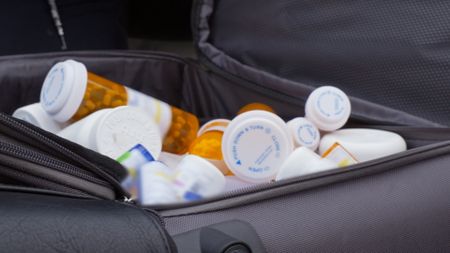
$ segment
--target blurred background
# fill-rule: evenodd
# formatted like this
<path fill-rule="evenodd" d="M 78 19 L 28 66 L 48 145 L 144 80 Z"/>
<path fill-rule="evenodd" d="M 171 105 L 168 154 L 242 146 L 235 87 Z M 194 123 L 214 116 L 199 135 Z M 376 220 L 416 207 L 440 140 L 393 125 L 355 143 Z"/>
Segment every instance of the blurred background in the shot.
<path fill-rule="evenodd" d="M 192 0 L 166 0 L 162 1 L 152 0 L 19 0 L 17 1 L 0 1 L 0 55 L 8 55 L 58 51 L 67 50 L 110 50 L 121 49 L 167 51 L 190 57 L 195 57 L 190 25 L 190 19 Z"/>

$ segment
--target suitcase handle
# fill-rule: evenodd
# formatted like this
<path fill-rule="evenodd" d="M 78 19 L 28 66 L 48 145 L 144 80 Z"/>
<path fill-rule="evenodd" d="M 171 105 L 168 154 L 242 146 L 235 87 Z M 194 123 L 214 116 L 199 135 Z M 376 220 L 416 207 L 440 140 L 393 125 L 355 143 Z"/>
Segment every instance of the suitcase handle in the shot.
<path fill-rule="evenodd" d="M 177 246 L 179 253 L 259 253 L 265 253 L 266 251 L 256 231 L 251 224 L 243 221 L 233 220 L 207 226 L 176 235 L 173 238 Z"/>

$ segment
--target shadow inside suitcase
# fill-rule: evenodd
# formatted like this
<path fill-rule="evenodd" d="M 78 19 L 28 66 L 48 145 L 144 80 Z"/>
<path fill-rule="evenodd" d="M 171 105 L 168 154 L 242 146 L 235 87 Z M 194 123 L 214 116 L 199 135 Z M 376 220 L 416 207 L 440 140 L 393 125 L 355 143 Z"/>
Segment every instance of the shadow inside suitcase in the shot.
<path fill-rule="evenodd" d="M 5 92 L 0 102 L 0 111 L 10 114 L 19 107 L 39 101 L 39 96 L 42 84 L 48 71 L 55 63 L 68 59 L 74 59 L 86 64 L 88 70 L 153 96 L 166 102 L 192 112 L 204 121 L 213 118 L 232 118 L 243 105 L 253 102 L 260 102 L 265 103 L 273 107 L 282 118 L 290 118 L 303 114 L 303 99 L 289 99 L 284 97 L 275 90 L 270 90 L 242 85 L 206 70 L 196 62 L 167 54 L 149 53 L 138 53 L 106 52 L 102 53 L 78 52 L 73 54 L 48 54 L 0 58 L 0 83 Z"/>

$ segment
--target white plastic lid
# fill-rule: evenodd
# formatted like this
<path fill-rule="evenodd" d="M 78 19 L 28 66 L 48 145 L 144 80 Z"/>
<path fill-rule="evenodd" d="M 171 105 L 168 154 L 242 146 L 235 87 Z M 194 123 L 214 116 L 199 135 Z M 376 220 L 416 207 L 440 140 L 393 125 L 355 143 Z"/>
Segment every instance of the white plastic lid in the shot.
<path fill-rule="evenodd" d="M 312 150 L 316 150 L 319 145 L 320 141 L 320 133 L 316 126 L 308 120 L 302 117 L 297 117 L 287 122 L 288 127 L 289 127 L 296 147 L 303 146 L 308 148 Z"/>
<path fill-rule="evenodd" d="M 350 101 L 346 94 L 338 88 L 330 86 L 324 86 L 316 89 L 311 93 L 307 100 L 305 107 L 305 117 L 313 123 L 320 129 L 326 131 L 333 131 L 342 127 L 347 121 L 350 116 L 351 110 L 351 106 Z"/>
<path fill-rule="evenodd" d="M 227 119 L 215 119 L 210 121 L 209 121 L 204 124 L 203 125 L 199 130 L 197 134 L 197 136 L 199 136 L 209 131 L 220 131 L 224 132 L 226 128 L 229 124 L 231 121 Z"/>
<path fill-rule="evenodd" d="M 52 133 L 57 133 L 62 130 L 65 125 L 57 122 L 48 114 L 47 114 L 39 103 L 36 103 L 19 108 L 14 112 L 12 116 L 25 121 Z"/>
<path fill-rule="evenodd" d="M 225 186 L 225 178 L 221 171 L 205 159 L 195 155 L 186 155 L 178 165 L 176 169 L 175 184 L 179 194 L 184 195 L 183 191 L 190 190 L 195 190 L 195 193 L 203 197 L 208 197 L 216 195 L 222 192 Z"/>
<path fill-rule="evenodd" d="M 319 148 L 319 152 L 321 155 L 325 152 L 336 142 L 340 144 L 360 162 L 362 162 L 405 151 L 407 147 L 404 139 L 399 135 L 395 133 L 382 130 L 354 128 L 356 129 L 343 129 L 323 136 Z"/>
<path fill-rule="evenodd" d="M 154 122 L 150 115 L 147 114 L 140 109 L 135 107 L 126 106 L 123 106 L 112 109 L 101 118 L 96 125 L 94 138 L 95 144 L 95 148 L 97 151 L 114 159 L 118 158 L 122 154 L 130 149 L 134 146 L 139 143 L 144 146 L 157 160 L 161 152 L 162 145 L 159 128 Z"/>
<path fill-rule="evenodd" d="M 305 147 L 299 147 L 291 154 L 283 164 L 279 172 L 276 177 L 277 182 L 279 180 L 310 174 L 326 170 L 327 170 L 339 167 L 335 164 L 327 159 L 321 157 L 311 150 Z"/>
<path fill-rule="evenodd" d="M 76 113 L 82 101 L 87 85 L 87 70 L 84 64 L 72 60 L 68 60 L 63 62 L 58 63 L 51 68 L 44 81 L 41 91 L 40 98 L 40 102 L 45 111 L 51 115 L 57 122 L 66 122 Z"/>
<path fill-rule="evenodd" d="M 289 133 L 289 129 L 283 120 L 275 114 L 269 112 L 258 110 L 242 113 L 233 119 L 225 131 L 222 141 L 222 151 L 225 163 L 234 174 L 243 180 L 256 183 L 263 182 L 268 182 L 274 178 L 283 162 L 293 150 L 293 142 Z"/>

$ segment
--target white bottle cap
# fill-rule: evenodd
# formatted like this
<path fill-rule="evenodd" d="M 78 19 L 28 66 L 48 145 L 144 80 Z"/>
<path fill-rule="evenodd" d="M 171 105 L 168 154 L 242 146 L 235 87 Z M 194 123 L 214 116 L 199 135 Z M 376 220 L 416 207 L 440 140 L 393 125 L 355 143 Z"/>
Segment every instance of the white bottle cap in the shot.
<path fill-rule="evenodd" d="M 219 131 L 224 132 L 227 127 L 231 121 L 227 119 L 216 119 L 209 121 L 204 124 L 203 125 L 199 130 L 197 134 L 197 136 L 199 136 L 209 131 Z"/>
<path fill-rule="evenodd" d="M 306 175 L 335 168 L 339 167 L 334 163 L 326 159 L 321 157 L 311 150 L 305 147 L 299 147 L 291 154 L 283 164 L 279 172 L 276 177 L 277 182 L 279 180 Z"/>
<path fill-rule="evenodd" d="M 288 127 L 289 127 L 294 140 L 294 144 L 296 147 L 303 146 L 308 148 L 312 150 L 316 150 L 319 145 L 320 141 L 320 133 L 316 126 L 308 120 L 302 117 L 297 117 L 287 122 Z"/>
<path fill-rule="evenodd" d="M 263 182 L 268 182 L 274 178 L 283 162 L 293 150 L 293 142 L 287 126 L 284 121 L 275 114 L 264 111 L 256 110 L 243 113 L 233 119 L 225 131 L 222 141 L 222 151 L 225 162 L 230 170 L 237 176 L 243 180 L 256 183 Z"/>
<path fill-rule="evenodd" d="M 111 109 L 104 109 L 93 113 L 69 126 L 59 133 L 60 136 L 115 159 L 139 143 L 143 146 L 157 159 L 161 151 L 162 145 L 159 129 L 150 116 L 138 108 L 126 106 L 122 106 Z"/>
<path fill-rule="evenodd" d="M 138 193 L 138 201 L 143 205 L 148 205 L 165 204 L 176 203 L 178 200 L 177 196 L 172 184 L 172 177 L 173 171 L 164 164 L 158 161 L 155 161 L 144 164 L 141 168 L 138 173 L 138 181 L 137 185 Z"/>
<path fill-rule="evenodd" d="M 360 162 L 362 162 L 378 158 L 400 152 L 405 151 L 407 147 L 404 139 L 399 135 L 395 133 L 382 130 L 370 129 L 344 129 L 325 135 L 322 139 L 319 148 L 319 152 L 321 155 L 329 149 L 333 144 L 337 142 L 340 144 Z"/>
<path fill-rule="evenodd" d="M 57 122 L 66 122 L 76 113 L 82 101 L 87 85 L 87 70 L 84 64 L 72 60 L 68 60 L 63 62 L 58 63 L 51 68 L 46 77 L 41 90 L 40 98 L 40 102 L 46 112 L 50 114 Z"/>
<path fill-rule="evenodd" d="M 320 129 L 326 131 L 333 131 L 344 126 L 350 116 L 351 110 L 351 106 L 350 101 L 346 94 L 338 88 L 330 86 L 324 86 L 314 90 L 308 98 L 305 107 L 305 117 L 313 123 Z"/>
<path fill-rule="evenodd" d="M 45 112 L 40 103 L 36 103 L 19 108 L 14 112 L 12 116 L 16 118 L 20 119 L 32 124 L 45 130 L 56 134 L 63 129 L 67 125 L 60 123 L 56 122 L 49 114 Z"/>
<path fill-rule="evenodd" d="M 179 196 L 185 200 L 191 200 L 189 196 L 198 196 L 199 198 L 210 197 L 223 192 L 225 185 L 225 178 L 221 171 L 219 170 L 212 164 L 205 159 L 195 155 L 186 155 L 178 165 L 176 169 L 176 173 L 174 181 L 175 188 Z"/>

